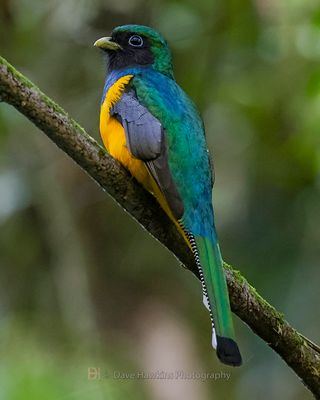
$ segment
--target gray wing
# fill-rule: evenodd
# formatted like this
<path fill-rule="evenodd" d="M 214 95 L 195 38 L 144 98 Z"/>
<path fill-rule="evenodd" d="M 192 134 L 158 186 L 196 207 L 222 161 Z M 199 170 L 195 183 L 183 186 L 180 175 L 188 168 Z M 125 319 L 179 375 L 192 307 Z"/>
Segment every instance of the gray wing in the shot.
<path fill-rule="evenodd" d="M 178 219 L 182 217 L 184 210 L 183 203 L 172 176 L 169 168 L 166 142 L 164 129 L 158 119 L 153 116 L 146 107 L 140 104 L 133 91 L 131 91 L 123 94 L 121 98 L 114 106 L 110 113 L 115 116 L 121 123 L 124 128 L 126 137 L 126 142 L 129 150 L 134 157 L 145 162 L 147 168 L 157 183 L 167 201 L 170 208 L 174 216 Z"/>
<path fill-rule="evenodd" d="M 117 116 L 125 129 L 126 141 L 128 148 L 133 156 L 144 161 L 148 161 L 157 158 L 161 152 L 161 145 L 164 134 L 160 123 L 147 109 L 147 108 L 140 104 L 133 91 L 128 93 L 124 93 L 121 98 L 114 106 L 111 112 Z"/>

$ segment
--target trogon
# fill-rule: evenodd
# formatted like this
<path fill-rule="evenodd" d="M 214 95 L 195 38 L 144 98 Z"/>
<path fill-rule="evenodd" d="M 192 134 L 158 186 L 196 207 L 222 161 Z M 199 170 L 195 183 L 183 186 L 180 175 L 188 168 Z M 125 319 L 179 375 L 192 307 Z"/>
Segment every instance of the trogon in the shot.
<path fill-rule="evenodd" d="M 144 187 L 154 195 L 165 211 L 174 222 L 192 250 L 198 267 L 203 289 L 203 301 L 209 311 L 212 324 L 212 345 L 216 349 L 218 358 L 225 364 L 236 366 L 241 364 L 241 356 L 235 338 L 225 275 L 215 227 L 212 200 L 213 179 L 210 158 L 206 142 L 203 122 L 195 105 L 176 82 L 174 78 L 171 53 L 167 43 L 159 33 L 150 27 L 138 25 L 117 26 L 112 32 L 111 37 L 103 37 L 95 42 L 95 46 L 103 50 L 107 54 L 108 72 L 103 92 L 100 115 L 100 130 L 103 142 L 107 150 L 115 159 L 119 160 Z"/>

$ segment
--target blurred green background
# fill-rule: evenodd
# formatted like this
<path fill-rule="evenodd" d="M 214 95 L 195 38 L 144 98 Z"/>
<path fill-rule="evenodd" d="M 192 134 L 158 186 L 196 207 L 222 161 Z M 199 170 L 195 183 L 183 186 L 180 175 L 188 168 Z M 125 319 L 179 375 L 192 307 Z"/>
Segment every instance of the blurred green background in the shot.
<path fill-rule="evenodd" d="M 213 153 L 216 173 L 214 196 L 218 230 L 224 258 L 238 268 L 265 298 L 285 314 L 290 323 L 314 341 L 320 342 L 319 295 L 320 167 L 320 3 L 316 0 L 256 0 L 247 2 L 208 0 L 189 1 L 103 0 L 0 0 L 0 53 L 58 102 L 98 140 L 99 103 L 105 76 L 105 66 L 101 55 L 91 44 L 98 38 L 108 34 L 115 25 L 140 22 L 158 28 L 169 41 L 173 52 L 176 79 L 199 106 L 205 121 L 209 147 Z M 157 400 L 198 399 L 312 399 L 294 374 L 271 349 L 235 316 L 237 333 L 245 361 L 243 368 L 233 369 L 220 364 L 210 346 L 210 321 L 202 303 L 200 285 L 191 273 L 182 269 L 174 258 L 134 222 L 65 155 L 11 106 L 0 104 L 0 398 L 9 400 L 32 399 L 153 399 Z M 117 373 L 176 371 L 230 373 L 230 379 L 119 379 Z M 100 379 L 88 379 L 88 368 L 100 368 Z"/>

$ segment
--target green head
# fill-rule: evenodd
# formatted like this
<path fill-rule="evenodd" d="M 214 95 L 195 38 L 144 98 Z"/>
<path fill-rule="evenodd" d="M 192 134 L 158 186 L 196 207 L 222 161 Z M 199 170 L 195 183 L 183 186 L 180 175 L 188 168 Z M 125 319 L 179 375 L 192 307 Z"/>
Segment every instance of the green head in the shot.
<path fill-rule="evenodd" d="M 94 45 L 100 48 L 106 52 L 108 56 L 109 70 L 117 70 L 129 67 L 142 66 L 149 66 L 162 73 L 171 77 L 173 76 L 172 62 L 171 53 L 167 43 L 159 33 L 150 27 L 139 25 L 123 25 L 115 28 L 112 32 L 111 37 L 105 37 L 96 41 Z"/>

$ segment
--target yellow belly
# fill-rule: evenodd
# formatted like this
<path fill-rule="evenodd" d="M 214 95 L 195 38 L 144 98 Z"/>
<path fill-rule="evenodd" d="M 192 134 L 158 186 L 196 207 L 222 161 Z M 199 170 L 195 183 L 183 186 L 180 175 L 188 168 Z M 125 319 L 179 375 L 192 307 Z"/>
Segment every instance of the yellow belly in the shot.
<path fill-rule="evenodd" d="M 110 115 L 110 111 L 112 107 L 120 98 L 122 93 L 132 77 L 129 75 L 119 79 L 109 90 L 101 107 L 100 116 L 100 132 L 104 145 L 111 156 L 118 160 L 138 181 L 148 191 L 154 195 L 163 209 L 176 225 L 181 234 L 185 239 L 190 247 L 189 241 L 180 226 L 178 221 L 174 217 L 170 209 L 166 200 L 156 182 L 148 171 L 143 161 L 139 160 L 132 156 L 126 145 L 126 138 L 123 126 L 121 124 L 118 120 Z"/>
<path fill-rule="evenodd" d="M 110 117 L 100 127 L 100 131 L 103 142 L 110 155 L 116 159 L 129 170 L 132 175 L 143 185 L 146 190 L 150 192 L 155 196 L 162 207 L 174 222 L 177 223 L 171 212 L 165 199 L 156 182 L 150 174 L 145 165 L 144 162 L 133 157 L 127 147 L 124 129 L 120 123 L 116 118 Z"/>
<path fill-rule="evenodd" d="M 127 84 L 129 83 L 133 76 L 131 74 L 126 76 L 122 77 L 110 87 L 102 104 L 100 114 L 100 132 L 104 145 L 109 153 L 116 159 L 120 161 L 131 173 L 147 190 L 151 191 L 152 187 L 150 178 L 151 178 L 143 162 L 133 157 L 126 146 L 126 140 L 124 130 L 122 126 L 118 120 L 110 116 L 110 111 L 112 107 L 120 98 Z"/>
<path fill-rule="evenodd" d="M 111 155 L 125 166 L 136 179 L 144 186 L 146 190 L 151 191 L 153 190 L 152 178 L 143 162 L 133 157 L 129 151 L 126 145 L 126 139 L 124 129 L 118 120 L 112 117 L 107 118 L 109 119 L 103 119 L 104 121 L 100 127 L 100 131 L 101 135 L 104 145 L 109 153 Z"/>

